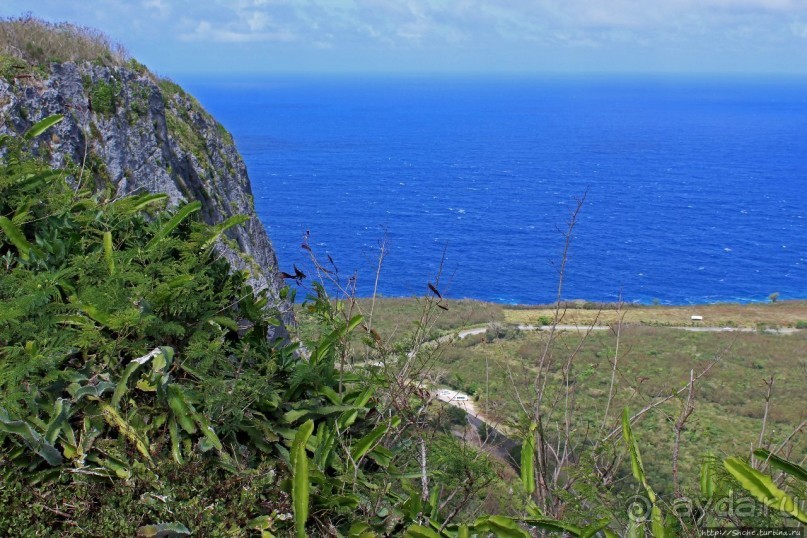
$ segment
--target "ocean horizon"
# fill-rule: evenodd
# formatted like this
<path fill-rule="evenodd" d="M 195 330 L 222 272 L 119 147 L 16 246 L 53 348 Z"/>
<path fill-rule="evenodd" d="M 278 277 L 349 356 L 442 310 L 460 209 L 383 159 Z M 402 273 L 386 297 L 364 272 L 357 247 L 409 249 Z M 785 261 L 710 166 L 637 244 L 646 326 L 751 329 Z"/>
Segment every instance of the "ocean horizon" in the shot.
<path fill-rule="evenodd" d="M 377 291 L 383 296 L 424 295 L 443 265 L 438 287 L 444 296 L 514 304 L 554 302 L 567 222 L 578 198 L 585 196 L 568 254 L 563 299 L 674 304 L 765 301 L 776 291 L 782 300 L 807 298 L 807 78 L 663 77 L 295 76 L 259 77 L 243 75 L 214 78 L 187 77 L 180 82 L 231 132 L 248 166 L 257 211 L 275 247 L 281 269 L 292 273 L 294 264 L 309 273 L 308 252 L 301 248 L 304 238 L 326 266 L 330 255 L 344 280 L 355 273 L 357 295 L 372 294 L 381 241 L 387 246 Z"/>

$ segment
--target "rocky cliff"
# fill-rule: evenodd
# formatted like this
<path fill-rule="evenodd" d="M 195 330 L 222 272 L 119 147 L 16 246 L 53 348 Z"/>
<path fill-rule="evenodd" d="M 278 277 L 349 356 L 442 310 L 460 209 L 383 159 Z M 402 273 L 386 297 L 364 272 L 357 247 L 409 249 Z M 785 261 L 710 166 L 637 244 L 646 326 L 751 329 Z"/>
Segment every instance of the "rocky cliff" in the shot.
<path fill-rule="evenodd" d="M 168 193 L 172 205 L 191 200 L 201 200 L 203 219 L 215 224 L 235 214 L 247 214 L 250 220 L 228 233 L 238 249 L 222 244 L 219 249 L 235 268 L 250 270 L 253 289 L 267 289 L 271 307 L 280 310 L 283 323 L 270 337 L 284 336 L 293 316 L 291 308 L 279 295 L 284 282 L 279 276 L 277 259 L 269 239 L 254 211 L 252 192 L 245 165 L 226 129 L 206 112 L 196 100 L 171 81 L 157 78 L 137 62 L 130 62 L 124 67 L 111 67 L 89 62 L 51 64 L 45 70 L 12 72 L 0 80 L 0 133 L 22 133 L 37 121 L 51 114 L 63 114 L 66 118 L 38 143 L 38 151 L 56 167 L 71 163 L 81 165 L 93 172 L 97 187 L 111 197 L 145 191 Z"/>

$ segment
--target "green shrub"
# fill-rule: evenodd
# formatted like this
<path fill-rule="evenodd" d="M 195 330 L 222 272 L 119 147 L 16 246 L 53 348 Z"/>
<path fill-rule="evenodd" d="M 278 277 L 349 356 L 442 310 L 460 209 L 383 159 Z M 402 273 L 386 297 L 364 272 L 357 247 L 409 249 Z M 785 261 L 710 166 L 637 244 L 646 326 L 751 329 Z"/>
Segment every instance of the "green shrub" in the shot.
<path fill-rule="evenodd" d="M 111 115 L 115 113 L 116 109 L 116 101 L 120 91 L 120 85 L 114 79 L 109 82 L 102 80 L 97 81 L 91 85 L 89 95 L 93 110 L 102 115 Z"/>
<path fill-rule="evenodd" d="M 451 405 L 446 405 L 446 412 L 447 418 L 450 424 L 459 425 L 461 426 L 467 424 L 467 413 L 462 409 L 458 407 Z"/>
<path fill-rule="evenodd" d="M 344 536 L 358 520 L 380 532 L 415 521 L 421 511 L 403 502 L 411 494 L 407 476 L 420 468 L 418 458 L 426 395 L 412 382 L 397 383 L 393 399 L 386 384 L 337 370 L 337 361 L 348 357 L 351 332 L 362 326 L 362 315 L 348 316 L 343 303 L 332 301 L 316 282 L 304 306 L 315 322 L 305 358 L 294 345 L 266 339 L 270 326 L 279 324 L 277 311 L 267 308 L 267 294 L 251 289 L 246 271 L 235 271 L 215 251 L 216 242 L 227 229 L 245 222 L 240 215 L 212 227 L 199 221 L 200 201 L 167 211 L 161 206 L 168 196 L 153 193 L 113 200 L 90 190 L 85 177 L 77 190 L 65 178 L 78 176 L 79 168 L 56 172 L 27 153 L 27 140 L 4 137 L 0 178 L 0 472 L 5 487 L 0 491 L 0 535 L 133 535 L 141 525 L 174 522 L 201 536 L 254 536 L 254 531 L 317 536 L 335 529 Z M 493 478 L 485 455 L 465 445 L 460 452 L 441 452 L 438 445 L 430 454 L 474 479 L 461 486 L 474 495 Z M 441 499 L 460 510 L 468 499 L 451 499 L 447 490 Z M 316 447 L 295 443 L 304 427 Z M 284 477 L 294 472 L 292 483 L 274 479 L 273 472 Z M 453 446 L 451 437 L 434 442 Z M 311 479 L 300 478 L 308 467 Z M 292 511 L 289 492 L 296 501 Z"/>
<path fill-rule="evenodd" d="M 146 524 L 165 522 L 179 522 L 200 536 L 251 536 L 249 521 L 261 515 L 284 514 L 291 512 L 287 495 L 279 489 L 281 479 L 276 468 L 265 463 L 255 468 L 234 474 L 212 467 L 200 457 L 181 465 L 163 460 L 153 472 L 142 472 L 128 480 L 102 480 L 92 477 L 64 473 L 45 487 L 32 488 L 23 475 L 6 465 L 0 465 L 4 488 L 0 488 L 0 536 L 135 536 L 138 528 Z"/>

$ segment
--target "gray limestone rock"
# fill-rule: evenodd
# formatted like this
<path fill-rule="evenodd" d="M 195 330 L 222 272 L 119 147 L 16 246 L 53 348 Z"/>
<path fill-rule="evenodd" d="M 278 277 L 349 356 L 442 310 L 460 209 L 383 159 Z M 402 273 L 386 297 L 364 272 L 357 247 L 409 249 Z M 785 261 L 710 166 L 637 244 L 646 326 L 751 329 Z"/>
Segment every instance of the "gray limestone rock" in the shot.
<path fill-rule="evenodd" d="M 66 118 L 38 140 L 40 154 L 48 156 L 54 168 L 70 162 L 90 167 L 101 184 L 96 186 L 116 196 L 142 192 L 167 192 L 172 206 L 191 200 L 201 200 L 203 219 L 209 223 L 218 223 L 235 214 L 246 214 L 250 220 L 227 233 L 237 245 L 238 251 L 222 243 L 217 247 L 235 268 L 250 270 L 252 288 L 267 291 L 271 307 L 280 311 L 282 323 L 269 337 L 286 337 L 286 327 L 294 322 L 292 307 L 279 296 L 284 283 L 279 274 L 275 252 L 263 226 L 255 214 L 252 193 L 246 167 L 226 129 L 204 110 L 196 100 L 171 81 L 159 79 L 145 69 L 100 66 L 87 62 L 51 64 L 49 74 L 10 80 L 0 79 L 0 133 L 22 133 L 39 120 L 53 114 L 63 114 Z"/>

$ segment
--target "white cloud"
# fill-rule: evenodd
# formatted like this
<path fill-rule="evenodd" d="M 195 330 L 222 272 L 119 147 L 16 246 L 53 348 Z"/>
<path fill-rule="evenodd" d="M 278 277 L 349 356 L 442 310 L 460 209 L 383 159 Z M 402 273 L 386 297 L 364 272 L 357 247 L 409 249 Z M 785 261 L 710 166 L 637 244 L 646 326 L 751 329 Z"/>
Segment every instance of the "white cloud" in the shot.
<path fill-rule="evenodd" d="M 143 7 L 149 10 L 156 11 L 160 17 L 164 17 L 168 16 L 171 12 L 171 6 L 167 2 L 171 0 L 144 0 L 142 3 Z"/>
<path fill-rule="evenodd" d="M 790 29 L 793 35 L 798 37 L 807 39 L 807 23 L 799 22 L 795 22 L 790 25 Z"/>
<path fill-rule="evenodd" d="M 246 22 L 249 28 L 253 32 L 259 32 L 266 28 L 270 22 L 270 18 L 266 13 L 259 11 L 252 12 L 247 18 Z"/>
<path fill-rule="evenodd" d="M 208 21 L 203 20 L 198 22 L 193 31 L 180 34 L 179 39 L 183 41 L 193 42 L 194 41 L 210 41 L 224 43 L 235 43 L 268 42 L 272 41 L 281 42 L 293 41 L 297 38 L 292 32 L 284 30 L 266 31 L 240 31 L 234 28 L 230 25 L 226 25 L 222 27 L 216 27 Z"/>
<path fill-rule="evenodd" d="M 757 53 L 759 66 L 766 67 L 770 58 L 804 72 L 807 61 L 807 50 L 802 51 L 803 39 L 807 39 L 807 0 L 202 0 L 102 0 L 80 3 L 57 0 L 0 0 L 3 12 L 11 15 L 33 10 L 37 16 L 98 27 L 150 61 L 178 61 L 164 53 L 165 41 L 176 40 L 194 44 L 175 55 L 209 54 L 216 43 L 242 43 L 243 61 L 273 52 L 272 44 L 292 42 L 296 45 L 285 49 L 283 60 L 292 65 L 296 58 L 343 58 L 344 63 L 391 54 L 406 58 L 414 67 L 454 59 L 474 65 L 478 56 L 492 63 L 514 57 L 553 59 L 568 51 L 572 58 L 605 57 L 613 50 L 615 59 L 628 62 L 643 50 L 669 59 L 684 54 L 696 61 L 704 51 L 729 51 L 738 66 Z"/>

